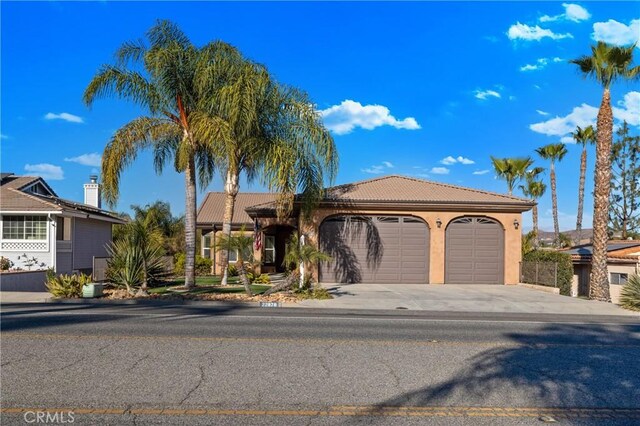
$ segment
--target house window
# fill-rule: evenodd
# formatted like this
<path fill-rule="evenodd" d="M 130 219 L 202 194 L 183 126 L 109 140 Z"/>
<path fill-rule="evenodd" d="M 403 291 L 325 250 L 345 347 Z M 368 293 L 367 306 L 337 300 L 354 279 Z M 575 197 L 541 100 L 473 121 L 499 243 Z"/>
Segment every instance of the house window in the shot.
<path fill-rule="evenodd" d="M 627 283 L 628 279 L 628 274 L 624 273 L 611 273 L 610 276 L 610 282 L 611 284 L 622 285 Z"/>
<path fill-rule="evenodd" d="M 234 263 L 238 261 L 238 250 L 229 250 L 228 261 Z M 253 257 L 253 252 L 252 254 L 251 248 L 247 248 L 247 249 L 243 251 L 243 261 L 248 262 L 246 261 L 251 261 Z"/>
<path fill-rule="evenodd" d="M 273 264 L 275 261 L 275 236 L 271 235 L 265 235 L 264 254 L 264 263 L 269 264 Z"/>
<path fill-rule="evenodd" d="M 202 235 L 202 256 L 205 258 L 211 258 L 211 238 L 212 234 L 210 231 L 209 233 Z"/>
<path fill-rule="evenodd" d="M 2 220 L 2 238 L 8 240 L 47 240 L 47 218 L 44 216 L 4 216 Z"/>

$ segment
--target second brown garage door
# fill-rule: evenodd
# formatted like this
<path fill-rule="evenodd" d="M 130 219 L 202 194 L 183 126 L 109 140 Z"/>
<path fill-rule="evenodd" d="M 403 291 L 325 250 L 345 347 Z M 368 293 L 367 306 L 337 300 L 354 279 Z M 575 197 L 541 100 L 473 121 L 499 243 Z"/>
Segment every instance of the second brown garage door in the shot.
<path fill-rule="evenodd" d="M 403 283 L 428 283 L 429 228 L 421 219 L 405 216 L 341 216 L 325 219 L 320 228 L 320 249 L 332 256 L 332 262 L 320 264 L 320 281 L 327 283 L 382 283 L 386 284 Z"/>
<path fill-rule="evenodd" d="M 502 225 L 493 219 L 482 217 L 461 217 L 451 222 L 446 230 L 446 239 L 445 282 L 456 284 L 504 284 L 504 231 Z"/>

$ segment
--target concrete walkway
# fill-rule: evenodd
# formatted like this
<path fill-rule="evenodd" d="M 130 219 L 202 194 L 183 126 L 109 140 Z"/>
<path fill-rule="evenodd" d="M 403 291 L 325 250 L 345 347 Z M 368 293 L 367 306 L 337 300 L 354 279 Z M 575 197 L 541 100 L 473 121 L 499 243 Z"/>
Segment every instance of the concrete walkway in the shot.
<path fill-rule="evenodd" d="M 20 292 L 0 291 L 0 303 L 42 303 L 51 298 L 51 294 L 47 292 Z"/>
<path fill-rule="evenodd" d="M 587 300 L 557 295 L 519 286 L 489 285 L 414 285 L 394 284 L 390 285 L 376 284 L 353 284 L 349 285 L 326 286 L 335 297 L 330 300 L 307 300 L 300 302 L 298 306 L 322 308 L 369 309 L 399 309 L 462 312 L 529 313 L 591 315 L 636 315 L 640 320 L 640 314 L 625 310 L 614 304 Z"/>

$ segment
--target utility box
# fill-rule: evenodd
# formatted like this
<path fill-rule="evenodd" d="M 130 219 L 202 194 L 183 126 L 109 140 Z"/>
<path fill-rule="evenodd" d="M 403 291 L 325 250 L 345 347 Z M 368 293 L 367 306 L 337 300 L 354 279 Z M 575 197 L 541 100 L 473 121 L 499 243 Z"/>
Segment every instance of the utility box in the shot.
<path fill-rule="evenodd" d="M 84 285 L 82 289 L 82 298 L 93 298 L 102 296 L 103 294 L 104 285 L 100 283 L 90 283 Z"/>

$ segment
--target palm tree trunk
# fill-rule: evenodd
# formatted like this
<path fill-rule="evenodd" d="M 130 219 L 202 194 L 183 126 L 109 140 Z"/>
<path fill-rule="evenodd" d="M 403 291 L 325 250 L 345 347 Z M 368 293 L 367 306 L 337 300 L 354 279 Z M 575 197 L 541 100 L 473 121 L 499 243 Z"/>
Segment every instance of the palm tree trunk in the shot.
<path fill-rule="evenodd" d="M 536 249 L 539 245 L 539 240 L 538 219 L 538 213 L 537 204 L 533 206 L 532 213 L 533 226 L 533 230 L 535 234 L 534 239 L 534 246 Z"/>
<path fill-rule="evenodd" d="M 236 196 L 239 190 L 239 178 L 238 174 L 228 170 L 225 183 L 225 190 L 226 196 L 222 230 L 224 235 L 228 238 L 231 234 L 231 224 L 233 216 Z M 220 264 L 222 269 L 223 277 L 222 275 L 221 285 L 227 285 L 228 279 L 228 250 L 222 250 L 220 253 Z"/>
<path fill-rule="evenodd" d="M 550 167 L 550 174 L 552 194 L 552 206 L 554 226 L 554 248 L 559 246 L 559 233 L 558 211 L 557 204 L 556 181 L 555 166 L 553 160 Z"/>
<path fill-rule="evenodd" d="M 583 206 L 584 202 L 584 193 L 586 172 L 587 160 L 587 147 L 585 142 L 585 144 L 582 151 L 580 169 L 578 203 L 577 211 L 576 232 L 576 238 L 574 242 L 576 244 L 580 244 L 582 233 Z"/>
<path fill-rule="evenodd" d="M 242 282 L 245 289 L 245 291 L 249 296 L 253 296 L 249 281 L 247 277 L 246 272 L 244 265 L 244 263 L 240 257 L 239 259 L 238 266 L 238 270 L 241 282 Z"/>
<path fill-rule="evenodd" d="M 608 271 L 607 266 L 607 250 L 608 238 L 607 229 L 611 176 L 611 160 L 610 155 L 612 142 L 613 120 L 609 89 L 605 88 L 597 118 L 596 153 L 593 224 L 593 248 L 589 295 L 591 299 L 610 302 Z"/>
<path fill-rule="evenodd" d="M 196 243 L 196 177 L 195 162 L 193 158 L 190 158 L 185 173 L 185 189 L 186 193 L 185 220 L 185 288 L 195 288 L 195 265 Z"/>

